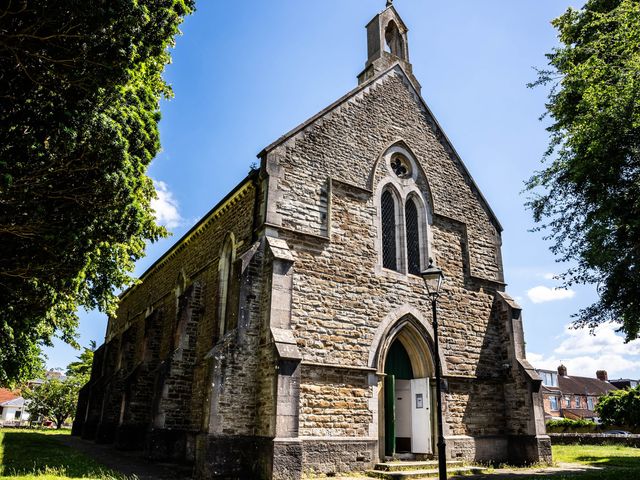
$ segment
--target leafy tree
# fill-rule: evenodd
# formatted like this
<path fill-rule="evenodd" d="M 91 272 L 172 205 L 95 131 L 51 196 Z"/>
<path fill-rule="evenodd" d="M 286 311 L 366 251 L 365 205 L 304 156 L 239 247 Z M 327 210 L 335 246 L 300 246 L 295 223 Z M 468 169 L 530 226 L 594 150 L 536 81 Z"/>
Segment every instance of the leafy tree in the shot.
<path fill-rule="evenodd" d="M 77 401 L 79 391 L 83 384 L 82 377 L 68 377 L 64 380 L 53 378 L 46 379 L 44 383 L 40 385 L 25 389 L 21 394 L 28 402 L 27 408 L 32 419 L 37 417 L 49 419 L 55 422 L 57 429 L 61 428 L 65 420 L 72 416 L 75 412 Z"/>
<path fill-rule="evenodd" d="M 94 353 L 96 349 L 96 342 L 92 340 L 90 343 L 89 347 L 84 347 L 83 352 L 77 357 L 79 361 L 71 362 L 67 367 L 66 375 L 68 376 L 79 377 L 83 379 L 83 384 L 87 382 L 90 378 L 93 361 Z"/>
<path fill-rule="evenodd" d="M 596 407 L 596 411 L 605 425 L 610 425 L 634 427 L 640 427 L 640 386 L 633 389 L 619 390 L 614 390 L 601 397 Z"/>
<path fill-rule="evenodd" d="M 551 249 L 560 261 L 574 263 L 562 276 L 566 286 L 575 283 L 594 283 L 598 285 L 599 301 L 576 314 L 574 325 L 594 329 L 598 324 L 608 321 L 616 322 L 628 341 L 638 337 L 640 325 L 640 2 L 636 0 L 588 0 L 581 10 L 570 9 L 552 22 L 559 32 L 561 46 L 547 55 L 551 69 L 539 72 L 539 79 L 532 85 L 553 85 L 546 108 L 552 120 L 550 145 L 545 158 L 546 167 L 527 181 L 527 189 L 532 195 L 528 203 L 535 220 L 554 242 Z"/>
<path fill-rule="evenodd" d="M 39 346 L 49 345 L 54 335 L 75 346 L 78 305 L 112 312 L 116 301 L 114 291 L 132 284 L 133 263 L 144 254 L 145 242 L 166 235 L 166 231 L 155 223 L 151 202 L 155 195 L 151 179 L 144 172 L 159 149 L 159 100 L 172 94 L 161 75 L 170 58 L 169 52 L 183 17 L 193 10 L 193 0 L 17 0 L 0 4 L 0 252 L 0 385 L 33 377 L 41 365 Z"/>

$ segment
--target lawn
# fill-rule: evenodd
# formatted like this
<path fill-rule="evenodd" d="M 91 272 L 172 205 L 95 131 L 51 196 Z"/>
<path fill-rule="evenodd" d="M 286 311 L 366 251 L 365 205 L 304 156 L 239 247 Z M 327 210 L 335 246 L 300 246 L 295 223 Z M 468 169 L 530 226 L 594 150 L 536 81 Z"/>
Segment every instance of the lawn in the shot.
<path fill-rule="evenodd" d="M 116 473 L 106 468 L 85 455 L 59 442 L 58 437 L 69 432 L 0 429 L 0 479 L 27 480 L 31 479 L 44 480 L 55 480 L 83 478 L 101 480 L 127 480 L 125 476 Z M 585 472 L 527 475 L 527 469 L 518 469 L 517 480 L 541 480 L 545 479 L 560 480 L 631 480 L 640 479 L 640 449 L 620 446 L 559 445 L 552 448 L 555 464 L 570 463 L 577 463 L 596 468 Z M 515 477 L 503 475 L 497 470 L 486 478 L 498 480 Z"/>
<path fill-rule="evenodd" d="M 118 480 L 126 478 L 109 470 L 83 454 L 61 444 L 56 438 L 61 435 L 68 435 L 69 431 L 59 431 L 51 430 L 43 431 L 8 429 L 0 429 L 0 478 L 4 479 L 23 480 L 33 479 L 44 480 L 53 480 L 83 478 L 106 480 Z"/>
<path fill-rule="evenodd" d="M 578 463 L 599 468 L 595 470 L 591 470 L 583 473 L 570 475 L 568 474 L 544 477 L 537 476 L 532 478 L 539 480 L 543 478 L 552 478 L 556 480 L 572 479 L 579 480 L 629 480 L 640 479 L 640 449 L 636 448 L 616 445 L 558 445 L 552 447 L 554 462 L 559 463 Z"/>

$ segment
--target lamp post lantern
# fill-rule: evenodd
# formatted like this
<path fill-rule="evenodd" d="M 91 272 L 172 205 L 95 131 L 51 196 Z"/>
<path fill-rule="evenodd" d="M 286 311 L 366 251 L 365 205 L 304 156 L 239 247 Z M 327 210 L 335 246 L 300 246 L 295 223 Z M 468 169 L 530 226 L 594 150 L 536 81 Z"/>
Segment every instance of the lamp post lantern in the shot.
<path fill-rule="evenodd" d="M 437 302 L 444 279 L 443 271 L 433 265 L 433 261 L 430 257 L 428 268 L 424 271 L 421 274 L 426 286 L 428 294 L 431 298 L 432 310 L 432 323 L 434 335 L 435 376 L 436 384 L 437 416 L 438 440 L 437 444 L 438 452 L 438 460 L 439 480 L 446 480 L 447 476 L 446 465 L 446 445 L 443 432 L 443 421 L 441 391 L 441 368 L 439 352 L 439 344 L 437 314 Z"/>

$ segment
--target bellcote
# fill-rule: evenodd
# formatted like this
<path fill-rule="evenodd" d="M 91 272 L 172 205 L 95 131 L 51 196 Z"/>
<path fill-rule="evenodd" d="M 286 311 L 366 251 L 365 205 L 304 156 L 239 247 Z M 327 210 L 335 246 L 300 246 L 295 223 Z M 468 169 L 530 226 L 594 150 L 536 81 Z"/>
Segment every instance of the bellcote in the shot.
<path fill-rule="evenodd" d="M 368 58 L 364 70 L 358 76 L 359 84 L 365 82 L 379 73 L 387 69 L 397 62 L 401 64 L 416 88 L 420 91 L 420 85 L 413 75 L 411 63 L 409 62 L 408 29 L 396 10 L 391 1 L 387 1 L 387 7 L 373 18 L 367 25 Z"/>

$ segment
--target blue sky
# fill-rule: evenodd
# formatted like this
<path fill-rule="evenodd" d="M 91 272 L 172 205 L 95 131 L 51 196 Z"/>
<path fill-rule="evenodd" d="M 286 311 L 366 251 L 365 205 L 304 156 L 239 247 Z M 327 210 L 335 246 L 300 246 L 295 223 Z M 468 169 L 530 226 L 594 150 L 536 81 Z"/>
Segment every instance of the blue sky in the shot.
<path fill-rule="evenodd" d="M 538 119 L 544 111 L 546 90 L 525 87 L 537 77 L 533 68 L 546 66 L 545 54 L 557 44 L 556 34 L 549 22 L 571 6 L 580 7 L 581 1 L 549 0 L 523 0 L 515 2 L 500 0 L 450 0 L 443 2 L 420 0 L 396 0 L 394 4 L 409 28 L 410 58 L 425 98 L 504 227 L 503 256 L 508 291 L 523 307 L 528 357 L 536 367 L 555 368 L 561 360 L 567 365 L 569 374 L 595 376 L 596 369 L 607 369 L 611 377 L 640 378 L 640 340 L 626 345 L 610 326 L 604 326 L 594 338 L 586 332 L 568 329 L 572 314 L 596 299 L 593 286 L 578 286 L 569 291 L 553 289 L 559 285 L 552 277 L 564 268 L 553 259 L 541 234 L 529 232 L 533 225 L 530 213 L 524 207 L 523 183 L 540 165 L 548 139 L 545 124 Z M 173 87 L 176 98 L 162 103 L 161 137 L 163 148 L 149 170 L 160 196 L 157 206 L 159 218 L 173 233 L 173 237 L 148 247 L 148 256 L 139 262 L 135 273 L 140 274 L 246 175 L 261 149 L 356 86 L 356 76 L 363 69 L 366 58 L 365 24 L 385 6 L 385 0 L 340 0 L 304 1 L 296 0 L 225 2 L 200 0 L 197 11 L 184 23 L 165 76 Z M 81 312 L 80 343 L 104 339 L 106 317 L 98 312 Z M 65 367 L 79 353 L 57 341 L 55 348 L 46 350 L 48 367 Z"/>

